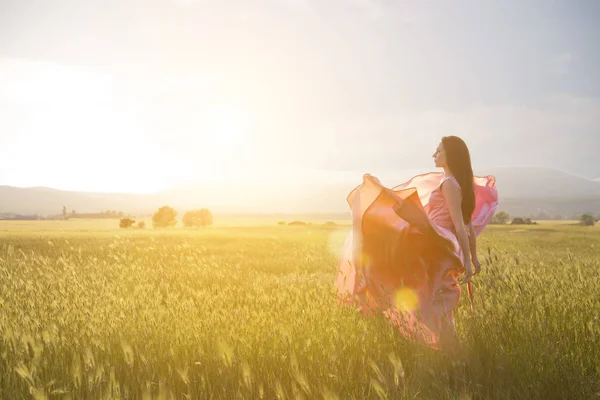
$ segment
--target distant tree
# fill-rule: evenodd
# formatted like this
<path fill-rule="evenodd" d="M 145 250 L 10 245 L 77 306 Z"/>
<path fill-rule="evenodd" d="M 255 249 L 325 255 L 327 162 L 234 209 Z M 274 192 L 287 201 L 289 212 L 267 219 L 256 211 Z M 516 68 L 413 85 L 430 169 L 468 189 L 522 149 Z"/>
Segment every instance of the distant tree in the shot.
<path fill-rule="evenodd" d="M 170 227 L 175 226 L 177 222 L 176 217 L 178 212 L 172 208 L 168 206 L 163 206 L 156 212 L 154 214 L 152 218 L 153 227 L 157 228 L 166 227 Z"/>
<path fill-rule="evenodd" d="M 285 225 L 286 223 L 286 221 L 280 220 L 282 221 L 278 221 L 277 224 L 280 225 Z"/>
<path fill-rule="evenodd" d="M 213 224 L 213 217 L 211 212 L 207 209 L 202 209 L 196 210 L 186 212 L 183 217 L 182 221 L 185 227 L 194 227 L 209 226 Z"/>
<path fill-rule="evenodd" d="M 581 215 L 579 219 L 581 225 L 586 226 L 594 226 L 596 221 L 595 220 L 594 216 L 590 213 L 585 213 Z"/>
<path fill-rule="evenodd" d="M 212 226 L 214 221 L 212 212 L 210 210 L 206 209 L 201 209 L 200 212 L 201 216 L 202 226 Z"/>
<path fill-rule="evenodd" d="M 124 212 L 123 211 L 119 211 L 118 213 L 118 217 L 121 218 L 125 217 L 124 216 Z"/>
<path fill-rule="evenodd" d="M 130 228 L 136 222 L 134 219 L 128 218 L 123 218 L 121 219 L 120 220 L 120 225 L 119 223 L 120 228 Z"/>
<path fill-rule="evenodd" d="M 492 223 L 495 224 L 505 224 L 509 221 L 510 217 L 506 212 L 505 212 L 502 211 L 496 214 L 495 214 L 492 220 Z"/>
<path fill-rule="evenodd" d="M 184 215 L 182 219 L 182 224 L 183 222 L 184 227 L 197 227 L 201 226 L 201 223 L 198 211 L 194 210 L 195 211 L 187 211 Z"/>
<path fill-rule="evenodd" d="M 525 218 L 517 217 L 513 219 L 511 223 L 513 225 L 537 225 L 537 222 L 534 221 L 530 218 Z"/>
<path fill-rule="evenodd" d="M 72 210 L 71 215 L 74 217 L 76 215 L 76 211 L 74 210 Z"/>
<path fill-rule="evenodd" d="M 67 210 L 66 206 L 63 205 L 62 213 L 63 219 L 63 220 L 67 220 L 68 219 Z"/>
<path fill-rule="evenodd" d="M 297 226 L 306 225 L 306 222 L 300 221 L 291 221 L 293 222 L 289 222 L 288 225 L 293 226 Z"/>
<path fill-rule="evenodd" d="M 145 229 L 146 224 L 145 223 L 144 221 L 139 221 L 137 224 L 137 228 L 140 229 Z"/>

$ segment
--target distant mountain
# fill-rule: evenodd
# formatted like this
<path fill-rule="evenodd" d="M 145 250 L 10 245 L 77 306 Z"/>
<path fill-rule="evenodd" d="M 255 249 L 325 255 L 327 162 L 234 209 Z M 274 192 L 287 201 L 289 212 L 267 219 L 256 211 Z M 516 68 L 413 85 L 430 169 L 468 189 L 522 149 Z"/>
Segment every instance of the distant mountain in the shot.
<path fill-rule="evenodd" d="M 526 198 L 553 197 L 570 198 L 593 197 L 600 196 L 600 182 L 567 173 L 563 171 L 545 167 L 511 166 L 490 168 L 483 172 L 487 175 L 495 175 L 497 182 L 497 186 L 502 197 L 505 198 Z"/>
<path fill-rule="evenodd" d="M 600 214 L 600 181 L 593 180 L 570 174 L 564 171 L 543 167 L 519 167 L 511 166 L 491 168 L 487 172 L 496 177 L 500 200 L 499 209 L 508 213 L 512 216 L 530 216 L 541 219 L 560 217 L 574 218 L 584 212 L 591 212 Z"/>
<path fill-rule="evenodd" d="M 349 172 L 323 171 L 314 176 L 297 176 L 260 184 L 241 181 L 234 184 L 214 183 L 174 189 L 152 194 L 92 193 L 65 191 L 42 187 L 22 188 L 0 185 L 0 213 L 55 215 L 60 214 L 64 204 L 69 212 L 87 213 L 114 210 L 137 215 L 151 213 L 163 205 L 169 205 L 181 212 L 207 206 L 216 213 L 347 213 L 346 195 L 362 180 L 362 172 Z M 476 175 L 495 175 L 500 198 L 500 209 L 514 216 L 558 215 L 573 216 L 586 211 L 600 213 L 600 181 L 580 177 L 558 170 L 542 167 L 523 167 L 507 166 L 475 171 Z M 419 171 L 380 174 L 381 181 L 390 188 L 401 183 Z"/>
<path fill-rule="evenodd" d="M 107 210 L 151 210 L 154 206 L 152 198 L 144 195 L 128 194 L 92 193 L 65 191 L 42 187 L 22 188 L 7 186 L 0 186 L 0 213 L 14 213 L 28 215 L 34 214 L 45 215 L 56 215 L 61 214 L 64 205 L 70 214 L 73 210 L 79 212 L 97 212 Z"/>

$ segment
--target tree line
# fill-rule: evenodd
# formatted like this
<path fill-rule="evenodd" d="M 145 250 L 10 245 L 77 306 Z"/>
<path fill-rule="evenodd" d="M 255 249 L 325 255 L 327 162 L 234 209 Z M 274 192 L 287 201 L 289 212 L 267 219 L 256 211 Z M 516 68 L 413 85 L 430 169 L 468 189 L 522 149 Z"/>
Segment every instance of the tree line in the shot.
<path fill-rule="evenodd" d="M 183 215 L 182 222 L 185 228 L 190 228 L 211 226 L 213 223 L 213 216 L 210 210 L 204 208 L 200 209 L 188 211 Z M 178 222 L 176 218 L 178 214 L 176 210 L 168 206 L 163 206 L 154 213 L 152 217 L 152 224 L 154 228 L 163 228 L 174 227 Z M 120 219 L 120 228 L 129 228 L 136 224 L 136 220 L 128 217 Z M 139 221 L 136 226 L 141 229 L 145 228 L 145 224 L 143 221 Z"/>
<path fill-rule="evenodd" d="M 587 212 L 580 215 L 578 219 L 580 225 L 585 226 L 594 226 L 597 221 L 598 223 L 600 216 L 595 216 L 591 213 Z M 503 211 L 500 211 L 494 215 L 491 223 L 503 225 L 512 219 L 509 214 Z M 514 217 L 511 222 L 512 225 L 526 225 L 537 224 L 530 218 Z"/>

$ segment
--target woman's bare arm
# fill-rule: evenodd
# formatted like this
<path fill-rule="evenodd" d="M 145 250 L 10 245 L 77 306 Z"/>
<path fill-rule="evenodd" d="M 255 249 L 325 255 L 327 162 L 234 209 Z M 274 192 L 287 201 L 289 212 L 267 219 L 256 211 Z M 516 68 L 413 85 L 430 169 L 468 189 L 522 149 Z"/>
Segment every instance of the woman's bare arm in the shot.
<path fill-rule="evenodd" d="M 462 197 L 459 186 L 450 179 L 442 184 L 441 188 L 448 205 L 456 233 L 459 244 L 462 250 L 464 260 L 465 272 L 464 282 L 468 282 L 473 274 L 471 263 L 469 238 L 463 219 L 461 204 L 462 202 Z"/>
<path fill-rule="evenodd" d="M 478 259 L 477 254 L 476 239 L 476 235 L 472 223 L 468 224 L 468 231 L 470 250 L 471 259 L 475 270 L 474 274 L 477 275 L 481 270 L 481 265 Z"/>

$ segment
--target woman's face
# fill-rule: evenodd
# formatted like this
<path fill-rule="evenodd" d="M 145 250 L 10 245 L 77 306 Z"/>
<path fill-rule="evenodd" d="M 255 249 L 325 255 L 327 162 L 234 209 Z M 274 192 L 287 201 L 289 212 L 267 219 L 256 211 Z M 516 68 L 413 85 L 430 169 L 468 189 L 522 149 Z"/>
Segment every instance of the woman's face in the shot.
<path fill-rule="evenodd" d="M 441 141 L 432 157 L 434 158 L 435 162 L 435 166 L 439 168 L 444 168 L 447 166 L 447 162 L 446 155 L 443 144 Z"/>

